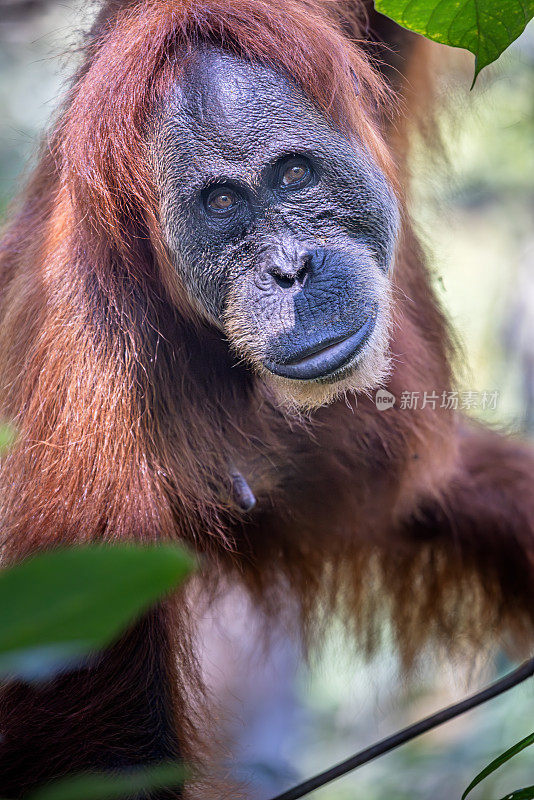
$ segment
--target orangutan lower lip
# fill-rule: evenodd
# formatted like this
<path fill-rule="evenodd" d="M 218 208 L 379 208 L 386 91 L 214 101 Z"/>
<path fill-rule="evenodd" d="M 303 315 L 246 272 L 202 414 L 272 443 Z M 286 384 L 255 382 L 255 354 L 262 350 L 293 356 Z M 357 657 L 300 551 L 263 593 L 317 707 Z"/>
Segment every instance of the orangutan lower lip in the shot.
<path fill-rule="evenodd" d="M 372 314 L 356 332 L 340 338 L 326 340 L 305 351 L 305 356 L 301 355 L 284 363 L 269 360 L 264 362 L 265 366 L 276 375 L 297 380 L 311 380 L 330 375 L 350 363 L 360 350 L 368 339 L 374 327 L 376 320 L 376 315 Z"/>

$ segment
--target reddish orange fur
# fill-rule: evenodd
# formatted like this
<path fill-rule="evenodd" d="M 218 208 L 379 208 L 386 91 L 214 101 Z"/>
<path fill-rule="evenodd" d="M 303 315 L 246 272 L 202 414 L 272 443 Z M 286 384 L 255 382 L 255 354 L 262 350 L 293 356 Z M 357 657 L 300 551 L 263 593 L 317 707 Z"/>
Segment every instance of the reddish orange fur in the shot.
<path fill-rule="evenodd" d="M 289 72 L 327 116 L 361 136 L 394 183 L 403 143 L 389 150 L 383 136 L 396 140 L 384 119 L 391 93 L 360 47 L 351 44 L 365 35 L 356 22 L 340 24 L 339 5 L 331 0 L 289 0 L 279 5 L 260 0 L 108 0 L 87 43 L 87 53 L 47 147 L 3 241 L 0 264 L 0 359 L 1 413 L 17 424 L 18 444 L 3 464 L 0 488 L 4 559 L 21 559 L 37 549 L 89 541 L 174 539 L 188 542 L 204 554 L 203 576 L 210 587 L 221 573 L 245 584 L 259 603 L 282 612 L 289 586 L 299 606 L 304 630 L 310 635 L 337 609 L 369 650 L 378 642 L 384 611 L 391 617 L 401 653 L 408 663 L 427 639 L 483 641 L 489 626 L 494 639 L 512 633 L 520 645 L 532 631 L 532 568 L 534 523 L 533 454 L 520 445 L 482 432 L 466 433 L 455 414 L 439 409 L 378 411 L 369 398 L 336 403 L 303 420 L 289 418 L 244 367 L 236 366 L 225 343 L 195 315 L 167 259 L 161 235 L 149 149 L 151 113 L 180 74 L 175 58 L 205 38 Z M 446 323 L 435 298 L 406 212 L 395 275 L 395 324 L 391 347 L 397 364 L 387 387 L 399 397 L 403 390 L 445 392 L 452 386 L 452 352 Z M 181 751 L 186 757 L 195 753 L 188 693 L 195 684 L 194 656 L 189 645 L 187 608 L 180 609 L 175 627 L 180 655 L 176 709 Z M 50 701 L 7 695 L 2 731 L 10 747 L 39 747 L 23 738 L 32 725 L 16 717 Z M 40 780 L 77 767 L 76 733 L 60 726 L 66 753 L 55 765 L 45 764 L 7 787 L 19 796 Z M 233 505 L 227 465 L 243 470 L 258 499 L 258 510 L 248 517 Z M 139 670 L 129 665 L 119 679 L 113 655 L 112 677 L 135 692 Z M 170 624 L 159 615 L 151 637 L 140 636 L 136 647 L 165 634 Z M 361 93 L 355 101 L 352 71 L 357 75 Z M 143 664 L 154 664 L 145 648 Z"/>

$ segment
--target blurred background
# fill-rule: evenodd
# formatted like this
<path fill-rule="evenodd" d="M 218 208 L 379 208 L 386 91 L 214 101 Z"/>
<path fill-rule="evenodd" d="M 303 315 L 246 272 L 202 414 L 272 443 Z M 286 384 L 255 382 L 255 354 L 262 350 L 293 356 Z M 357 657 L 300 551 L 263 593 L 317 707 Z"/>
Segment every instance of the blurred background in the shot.
<path fill-rule="evenodd" d="M 472 57 L 454 57 L 440 80 L 439 121 L 447 157 L 432 157 L 421 147 L 414 149 L 411 166 L 414 180 L 413 211 L 430 260 L 438 292 L 459 335 L 466 357 L 461 389 L 472 393 L 470 413 L 510 432 L 534 435 L 534 29 L 531 25 L 509 51 L 481 76 L 470 93 Z M 252 779 L 251 800 L 264 800 L 293 781 L 326 768 L 377 739 L 453 701 L 511 667 L 503 655 L 482 669 L 477 663 L 441 663 L 425 658 L 408 684 L 399 674 L 394 654 L 387 649 L 369 666 L 346 644 L 334 623 L 324 650 L 307 669 L 299 665 L 300 653 L 281 631 L 267 651 L 253 648 L 259 623 L 238 593 L 230 593 L 204 622 L 204 666 L 214 693 L 224 700 L 219 722 L 230 753 L 229 768 Z M 60 101 L 76 58 L 76 47 L 93 14 L 92 3 L 76 1 L 2 0 L 0 7 L 0 221 L 25 177 L 48 119 Z M 530 683 L 313 794 L 319 800 L 450 800 L 459 796 L 472 777 L 496 755 L 534 729 L 534 684 Z M 534 752 L 531 748 L 482 785 L 472 797 L 495 800 L 511 790 L 534 783 Z M 483 392 L 491 393 L 492 401 L 483 408 Z"/>

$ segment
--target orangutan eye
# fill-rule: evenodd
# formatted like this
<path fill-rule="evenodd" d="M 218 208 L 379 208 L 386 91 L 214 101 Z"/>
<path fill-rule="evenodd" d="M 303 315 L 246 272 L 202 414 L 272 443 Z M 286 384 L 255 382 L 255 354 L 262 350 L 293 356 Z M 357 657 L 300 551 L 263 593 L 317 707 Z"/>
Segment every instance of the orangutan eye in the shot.
<path fill-rule="evenodd" d="M 228 212 L 233 210 L 236 205 L 238 200 L 236 192 L 235 192 L 227 187 L 218 187 L 210 192 L 206 201 L 206 206 L 209 211 L 219 214 Z"/>
<path fill-rule="evenodd" d="M 294 160 L 286 166 L 283 172 L 281 182 L 283 187 L 294 189 L 302 188 L 310 183 L 312 176 L 312 171 L 307 161 L 303 159 Z"/>

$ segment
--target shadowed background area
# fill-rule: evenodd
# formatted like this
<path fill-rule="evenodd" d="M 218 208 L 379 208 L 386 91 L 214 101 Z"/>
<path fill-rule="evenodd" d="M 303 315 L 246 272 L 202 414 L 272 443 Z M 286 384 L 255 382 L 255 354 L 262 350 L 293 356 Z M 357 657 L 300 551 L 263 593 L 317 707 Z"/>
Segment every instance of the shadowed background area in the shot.
<path fill-rule="evenodd" d="M 492 425 L 534 435 L 534 161 L 534 29 L 532 24 L 510 51 L 469 90 L 471 58 L 452 58 L 440 81 L 444 111 L 438 115 L 446 156 L 429 155 L 422 146 L 413 153 L 414 209 L 435 276 L 438 291 L 458 333 L 466 355 L 459 404 Z M 309 670 L 297 669 L 298 653 L 283 631 L 275 632 L 267 652 L 256 648 L 256 631 L 261 627 L 239 595 L 230 592 L 204 621 L 204 660 L 209 681 L 225 706 L 220 718 L 232 770 L 253 775 L 254 800 L 263 800 L 295 779 L 323 769 L 370 742 L 452 701 L 510 666 L 503 655 L 483 674 L 472 664 L 438 665 L 424 658 L 409 686 L 399 678 L 396 661 L 387 649 L 367 667 L 333 627 L 325 650 Z M 0 0 L 0 217 L 18 188 L 49 116 L 60 101 L 76 55 L 75 49 L 92 16 L 92 3 Z M 534 688 L 529 684 L 317 793 L 318 800 L 348 800 L 358 796 L 371 800 L 448 800 L 458 796 L 475 773 L 501 750 L 531 732 Z M 534 754 L 528 750 L 501 773 L 486 782 L 477 797 L 489 800 L 534 781 Z"/>

